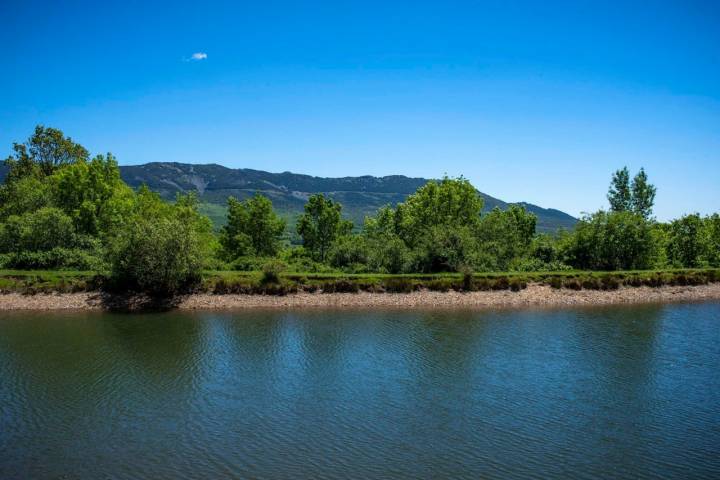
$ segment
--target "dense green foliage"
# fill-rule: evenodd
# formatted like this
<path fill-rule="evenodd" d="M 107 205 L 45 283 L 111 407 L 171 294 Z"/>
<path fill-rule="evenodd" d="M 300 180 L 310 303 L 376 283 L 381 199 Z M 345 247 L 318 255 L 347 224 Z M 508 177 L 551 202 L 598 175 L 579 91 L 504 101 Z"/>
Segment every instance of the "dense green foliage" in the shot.
<path fill-rule="evenodd" d="M 328 252 L 334 242 L 352 230 L 352 223 L 342 218 L 341 214 L 342 206 L 338 203 L 321 194 L 310 196 L 305 206 L 305 213 L 298 219 L 297 232 L 302 238 L 303 244 L 315 261 L 324 262 Z"/>
<path fill-rule="evenodd" d="M 668 223 L 657 222 L 651 215 L 656 191 L 643 169 L 631 180 L 627 168 L 614 172 L 608 194 L 610 210 L 585 215 L 572 230 L 546 234 L 537 234 L 537 217 L 520 205 L 483 211 L 483 196 L 463 177 L 427 182 L 395 207 L 386 206 L 366 218 L 359 232 L 344 218 L 341 204 L 324 194 L 310 195 L 296 225 L 302 247 L 288 244 L 285 221 L 275 212 L 271 200 L 259 193 L 242 201 L 229 197 L 227 222 L 219 232 L 213 232 L 211 221 L 202 214 L 195 195 L 181 195 L 169 203 L 145 187 L 133 190 L 122 181 L 116 159 L 110 154 L 90 157 L 89 152 L 58 130 L 39 126 L 25 144 L 14 145 L 14 154 L 5 161 L 9 173 L 0 189 L 0 268 L 90 270 L 102 273 L 113 287 L 167 296 L 199 286 L 203 269 L 262 270 L 263 285 L 280 285 L 281 272 L 389 274 L 436 274 L 444 272 L 461 272 L 468 289 L 474 272 L 515 271 L 520 272 L 588 270 L 604 271 L 720 267 L 720 216 L 688 215 Z"/>
<path fill-rule="evenodd" d="M 285 223 L 274 211 L 270 199 L 261 195 L 257 194 L 253 197 L 241 202 L 232 197 L 228 198 L 228 216 L 227 223 L 220 232 L 220 242 L 222 246 L 222 254 L 227 260 L 232 260 L 242 256 L 275 256 L 281 248 L 280 240 L 285 228 Z"/>
<path fill-rule="evenodd" d="M 145 188 L 135 192 L 121 180 L 117 163 L 111 154 L 97 156 L 90 160 L 87 151 L 57 130 L 39 126 L 25 144 L 14 146 L 15 154 L 6 160 L 9 171 L 6 181 L 0 188 L 0 260 L 4 268 L 68 269 L 93 270 L 108 273 L 116 287 L 166 294 L 175 292 L 198 282 L 209 251 L 215 244 L 209 220 L 197 214 L 197 201 L 190 197 L 181 198 L 171 205 Z"/>
<path fill-rule="evenodd" d="M 109 243 L 109 256 L 113 286 L 164 295 L 176 293 L 187 290 L 200 283 L 202 270 L 207 260 L 212 242 L 212 230 L 210 220 L 198 213 L 198 204 L 196 198 L 191 195 L 179 197 L 174 204 L 169 204 L 161 200 L 159 196 L 144 188 L 137 193 L 132 209 L 122 227 Z"/>
<path fill-rule="evenodd" d="M 630 184 L 628 168 L 624 168 L 613 173 L 611 184 L 608 195 L 611 211 L 616 212 L 631 212 L 642 217 L 647 220 L 651 217 L 656 193 L 656 188 L 648 182 L 648 178 L 643 168 L 636 175 Z"/>

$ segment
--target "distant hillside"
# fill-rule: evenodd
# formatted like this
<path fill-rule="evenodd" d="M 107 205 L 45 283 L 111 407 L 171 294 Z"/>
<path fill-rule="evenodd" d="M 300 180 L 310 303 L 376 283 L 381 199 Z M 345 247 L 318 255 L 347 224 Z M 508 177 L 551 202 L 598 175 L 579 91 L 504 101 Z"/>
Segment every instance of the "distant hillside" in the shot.
<path fill-rule="evenodd" d="M 207 204 L 205 210 L 218 224 L 223 222 L 227 196 L 243 199 L 260 191 L 272 200 L 275 207 L 285 217 L 291 219 L 300 213 L 307 198 L 314 193 L 324 193 L 342 203 L 344 214 L 359 226 L 365 216 L 374 214 L 382 205 L 396 205 L 429 180 L 422 178 L 412 178 L 399 175 L 381 177 L 365 176 L 358 177 L 324 178 L 287 172 L 275 173 L 249 169 L 232 169 L 214 164 L 199 165 L 160 162 L 134 166 L 120 166 L 122 178 L 133 188 L 144 184 L 167 199 L 173 199 L 178 192 L 197 191 L 202 201 Z M 538 230 L 543 231 L 554 231 L 561 227 L 568 228 L 573 226 L 576 221 L 574 217 L 555 209 L 547 209 L 528 203 L 520 203 L 538 216 Z M 497 207 L 508 208 L 508 203 L 480 192 L 485 202 L 485 211 Z M 5 179 L 5 166 L 0 171 L 0 178 Z"/>

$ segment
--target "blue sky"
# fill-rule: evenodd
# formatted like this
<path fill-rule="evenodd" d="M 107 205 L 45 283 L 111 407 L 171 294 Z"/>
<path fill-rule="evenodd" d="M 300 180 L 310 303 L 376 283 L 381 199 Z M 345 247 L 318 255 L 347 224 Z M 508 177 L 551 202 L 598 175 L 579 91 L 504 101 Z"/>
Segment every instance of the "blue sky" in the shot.
<path fill-rule="evenodd" d="M 2 57 L 0 63 L 0 156 L 10 154 L 12 142 L 25 139 L 37 123 L 58 127 L 96 153 L 112 151 L 123 165 L 166 160 L 329 176 L 402 174 L 429 177 L 465 175 L 480 190 L 508 201 L 526 201 L 576 214 L 603 208 L 610 172 L 626 164 L 633 172 L 643 165 L 658 188 L 656 215 L 663 220 L 694 211 L 705 213 L 720 210 L 720 3 L 707 1 L 603 2 L 450 2 L 164 2 L 43 2 L 4 0 L 0 5 Z"/>

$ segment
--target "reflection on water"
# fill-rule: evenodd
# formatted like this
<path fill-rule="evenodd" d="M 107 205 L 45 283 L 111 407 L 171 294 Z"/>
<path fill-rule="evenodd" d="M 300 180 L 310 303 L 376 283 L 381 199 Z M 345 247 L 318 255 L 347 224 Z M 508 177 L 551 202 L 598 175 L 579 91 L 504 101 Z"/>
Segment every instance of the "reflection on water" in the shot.
<path fill-rule="evenodd" d="M 0 319 L 0 478 L 396 478 L 718 478 L 720 472 L 720 304 L 705 304 L 562 310 L 484 312 L 318 311 L 297 312 L 173 313 L 145 315 L 89 314 L 1 314 Z"/>

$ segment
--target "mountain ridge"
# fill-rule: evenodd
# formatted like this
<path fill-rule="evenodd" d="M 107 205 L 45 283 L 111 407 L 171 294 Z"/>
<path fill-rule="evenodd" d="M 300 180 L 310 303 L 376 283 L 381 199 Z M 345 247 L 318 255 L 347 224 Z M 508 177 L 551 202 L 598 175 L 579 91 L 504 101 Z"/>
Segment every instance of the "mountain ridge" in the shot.
<path fill-rule="evenodd" d="M 324 193 L 343 204 L 343 213 L 359 227 L 365 215 L 372 215 L 381 207 L 388 204 L 395 205 L 426 183 L 429 179 L 401 175 L 375 176 L 320 177 L 289 172 L 273 173 L 261 170 L 239 168 L 235 169 L 216 164 L 192 164 L 173 162 L 153 162 L 145 164 L 119 166 L 124 181 L 134 189 L 144 184 L 167 200 L 174 199 L 177 194 L 195 191 L 205 205 L 204 210 L 216 224 L 223 223 L 227 196 L 244 199 L 259 191 L 272 200 L 275 208 L 287 219 L 292 219 L 301 213 L 308 197 L 315 193 Z M 572 227 L 578 219 L 557 209 L 545 208 L 526 202 L 506 202 L 477 190 L 484 200 L 484 212 L 496 207 L 503 209 L 514 203 L 523 206 L 538 217 L 538 230 L 545 232 Z M 0 180 L 4 180 L 7 167 L 1 166 L 0 171 Z"/>

